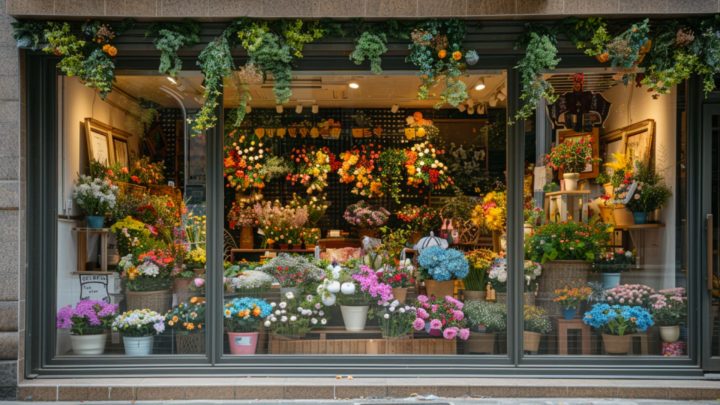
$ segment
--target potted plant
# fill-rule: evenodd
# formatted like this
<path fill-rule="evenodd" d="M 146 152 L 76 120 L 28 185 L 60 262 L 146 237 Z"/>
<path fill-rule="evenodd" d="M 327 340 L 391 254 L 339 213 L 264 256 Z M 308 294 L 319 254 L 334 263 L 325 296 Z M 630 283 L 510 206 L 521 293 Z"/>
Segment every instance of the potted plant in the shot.
<path fill-rule="evenodd" d="M 650 297 L 657 292 L 652 288 L 646 285 L 640 284 L 622 284 L 607 290 L 606 290 L 604 294 L 606 302 L 611 305 L 619 304 L 620 305 L 640 306 L 649 309 L 651 301 Z"/>
<path fill-rule="evenodd" d="M 396 299 L 389 301 L 384 301 L 382 305 L 370 312 L 370 317 L 377 319 L 383 338 L 388 339 L 399 339 L 409 337 L 413 332 L 413 323 L 416 318 L 416 311 L 415 307 L 409 305 L 405 305 Z"/>
<path fill-rule="evenodd" d="M 550 153 L 545 158 L 546 164 L 555 170 L 562 172 L 563 181 L 566 191 L 576 191 L 580 173 L 586 170 L 586 167 L 594 163 L 592 142 L 587 137 L 583 137 L 578 140 L 574 140 L 568 139 L 552 148 Z"/>
<path fill-rule="evenodd" d="M 667 343 L 673 343 L 678 341 L 680 336 L 680 324 L 685 321 L 687 314 L 687 299 L 684 288 L 674 288 L 657 291 L 659 292 L 650 296 L 652 315 L 660 330 L 660 335 L 663 341 Z"/>
<path fill-rule="evenodd" d="M 232 299 L 225 304 L 223 312 L 224 318 L 224 324 L 227 332 L 231 354 L 242 355 L 255 354 L 259 334 L 258 330 L 262 321 L 272 313 L 272 307 L 264 300 L 256 298 L 246 297 Z"/>
<path fill-rule="evenodd" d="M 478 249 L 465 253 L 469 264 L 469 270 L 468 274 L 463 281 L 465 287 L 463 294 L 465 301 L 483 301 L 485 298 L 485 291 L 487 274 L 496 256 L 495 252 L 489 249 Z"/>
<path fill-rule="evenodd" d="M 454 292 L 454 280 L 462 280 L 469 274 L 469 265 L 467 260 L 462 252 L 454 249 L 444 249 L 439 246 L 432 246 L 422 250 L 418 258 L 418 261 L 425 284 L 427 295 L 439 298 L 447 296 L 452 296 Z"/>
<path fill-rule="evenodd" d="M 535 301 L 539 286 L 539 279 L 542 274 L 543 267 L 539 263 L 529 260 L 524 260 L 524 303 L 528 305 L 535 305 Z"/>
<path fill-rule="evenodd" d="M 248 269 L 241 269 L 240 266 L 234 265 L 226 269 L 224 280 L 225 292 L 230 295 L 234 295 L 238 294 L 246 296 L 261 296 L 269 291 L 274 281 L 273 277 L 261 271 Z"/>
<path fill-rule="evenodd" d="M 248 205 L 244 200 L 239 201 L 233 201 L 230 209 L 227 215 L 228 224 L 230 229 L 240 229 L 239 247 L 245 249 L 252 249 L 254 245 L 254 228 L 258 223 L 253 207 Z"/>
<path fill-rule="evenodd" d="M 205 248 L 198 247 L 185 253 L 182 266 L 175 266 L 172 273 L 173 281 L 173 290 L 177 296 L 177 301 L 182 302 L 187 301 L 191 295 L 190 288 L 196 276 L 202 275 L 205 271 L 206 259 L 206 253 Z"/>
<path fill-rule="evenodd" d="M 661 176 L 655 172 L 653 168 L 638 162 L 635 167 L 635 171 L 633 175 L 624 182 L 615 190 L 617 199 L 623 201 L 625 205 L 633 214 L 633 219 L 636 224 L 643 224 L 647 222 L 647 215 L 652 212 L 661 208 L 672 195 L 670 189 L 664 184 Z"/>
<path fill-rule="evenodd" d="M 588 281 L 588 273 L 599 252 L 603 251 L 608 244 L 610 235 L 607 224 L 591 219 L 590 223 L 574 222 L 551 222 L 537 228 L 534 234 L 526 239 L 525 246 L 526 258 L 542 264 L 543 276 L 539 279 L 538 292 L 536 300 L 546 309 L 551 316 L 559 316 L 563 310 L 560 305 L 552 301 L 554 297 L 554 291 L 568 285 L 586 285 Z"/>
<path fill-rule="evenodd" d="M 69 329 L 72 349 L 74 354 L 79 355 L 98 355 L 104 352 L 107 334 L 106 331 L 110 328 L 118 309 L 118 305 L 95 300 L 81 300 L 73 307 L 69 305 L 62 308 L 58 311 L 56 319 L 56 325 L 58 329 Z"/>
<path fill-rule="evenodd" d="M 324 307 L 319 296 L 310 294 L 304 297 L 295 294 L 291 291 L 282 294 L 280 302 L 271 302 L 272 311 L 265 321 L 263 325 L 278 337 L 289 339 L 299 339 L 312 329 L 325 326 L 328 320 Z"/>
<path fill-rule="evenodd" d="M 379 228 L 388 222 L 390 214 L 385 208 L 378 206 L 374 206 L 369 204 L 363 200 L 353 204 L 349 205 L 344 212 L 343 217 L 350 224 L 358 227 L 360 236 L 377 237 Z"/>
<path fill-rule="evenodd" d="M 627 251 L 621 248 L 612 249 L 598 256 L 593 265 L 593 269 L 601 273 L 602 275 L 602 283 L 603 289 L 609 289 L 615 287 L 620 284 L 621 273 L 631 268 L 635 263 L 635 258 L 632 251 L 628 250 Z"/>
<path fill-rule="evenodd" d="M 411 233 L 410 238 L 410 243 L 415 244 L 424 235 L 435 229 L 439 226 L 439 218 L 436 211 L 430 207 L 422 205 L 405 204 L 395 215 Z"/>
<path fill-rule="evenodd" d="M 605 352 L 609 354 L 626 354 L 630 351 L 631 345 L 631 334 L 638 332 L 645 332 L 648 328 L 654 324 L 652 316 L 647 310 L 640 306 L 620 305 L 610 305 L 606 303 L 598 303 L 593 306 L 590 311 L 586 312 L 583 318 L 584 323 L 602 332 L 602 336 Z"/>
<path fill-rule="evenodd" d="M 93 178 L 81 174 L 75 185 L 73 192 L 73 198 L 79 209 L 85 214 L 88 228 L 99 229 L 104 227 L 105 215 L 113 209 L 116 203 L 118 188 L 112 184 L 110 180 L 102 178 Z"/>
<path fill-rule="evenodd" d="M 555 290 L 555 294 L 556 296 L 553 301 L 560 304 L 563 309 L 563 318 L 566 320 L 571 320 L 575 318 L 578 312 L 580 305 L 588 300 L 592 294 L 592 289 L 589 287 L 582 286 L 584 287 L 565 287 Z"/>
<path fill-rule="evenodd" d="M 466 354 L 473 353 L 482 353 L 495 354 L 495 346 L 496 334 L 505 332 L 507 325 L 507 309 L 506 304 L 480 301 L 472 301 L 466 303 L 463 309 L 470 327 L 473 333 L 465 344 L 465 350 Z"/>
<path fill-rule="evenodd" d="M 391 286 L 393 298 L 401 304 L 405 303 L 407 296 L 407 288 L 415 284 L 414 271 L 415 269 L 410 259 L 405 259 L 397 262 L 397 265 L 385 265 L 377 272 L 377 276 L 380 282 Z"/>
<path fill-rule="evenodd" d="M 112 326 L 112 330 L 118 332 L 122 335 L 125 353 L 131 356 L 144 356 L 152 354 L 153 348 L 154 335 L 162 333 L 165 329 L 164 316 L 154 311 L 147 309 L 135 309 L 124 312 L 114 319 Z"/>
<path fill-rule="evenodd" d="M 175 331 L 176 350 L 178 354 L 201 354 L 205 352 L 205 334 L 204 330 L 205 322 L 205 299 L 201 297 L 192 297 L 186 302 L 182 302 L 168 312 L 165 316 L 165 323 L 167 327 Z"/>
<path fill-rule="evenodd" d="M 542 308 L 532 305 L 524 305 L 524 320 L 523 343 L 524 350 L 528 352 L 537 353 L 542 336 L 550 332 L 552 328 L 551 323 L 546 311 Z"/>
<path fill-rule="evenodd" d="M 377 277 L 372 269 L 366 266 L 361 266 L 365 271 L 358 269 L 354 270 L 335 264 L 330 264 L 326 271 L 326 276 L 317 290 L 324 305 L 331 306 L 339 301 L 345 327 L 349 331 L 361 331 L 365 329 L 371 298 L 367 291 L 369 286 L 378 284 Z M 355 273 L 360 271 L 365 274 L 359 274 L 360 278 L 367 283 L 365 291 L 361 291 L 355 278 Z M 392 296 L 391 287 L 383 284 L 383 293 L 388 300 Z"/>
<path fill-rule="evenodd" d="M 425 295 L 419 295 L 415 304 L 416 312 L 416 317 L 413 323 L 413 328 L 417 331 L 425 330 L 430 336 L 442 337 L 448 340 L 454 340 L 456 337 L 462 340 L 467 340 L 470 336 L 470 331 L 467 327 L 467 322 L 463 310 L 464 304 L 451 296 L 446 296 L 443 298 L 434 299 Z"/>
<path fill-rule="evenodd" d="M 604 164 L 609 170 L 608 176 L 610 185 L 604 185 L 607 195 L 613 200 L 608 199 L 605 205 L 612 207 L 613 223 L 619 227 L 628 226 L 634 224 L 632 213 L 626 207 L 622 199 L 618 198 L 617 190 L 630 184 L 633 174 L 633 162 L 623 153 L 612 153 L 613 160 Z"/>
<path fill-rule="evenodd" d="M 300 288 L 304 282 L 315 281 L 319 281 L 324 275 L 323 270 L 314 264 L 304 256 L 296 255 L 292 255 L 285 253 L 281 253 L 276 256 L 255 269 L 271 276 L 280 284 L 281 295 L 287 292 L 292 292 L 297 296 L 300 292 Z"/>
<path fill-rule="evenodd" d="M 507 299 L 507 289 L 506 285 L 508 276 L 507 269 L 507 261 L 505 257 L 500 256 L 493 259 L 488 274 L 488 280 L 493 289 L 496 293 L 496 301 L 500 303 L 506 303 Z"/>
<path fill-rule="evenodd" d="M 122 271 L 121 276 L 125 284 L 126 304 L 128 309 L 146 309 L 165 314 L 170 309 L 171 295 L 170 287 L 171 283 L 171 274 L 175 259 L 165 251 L 159 249 L 145 252 L 137 255 L 131 254 L 122 257 L 117 267 Z"/>

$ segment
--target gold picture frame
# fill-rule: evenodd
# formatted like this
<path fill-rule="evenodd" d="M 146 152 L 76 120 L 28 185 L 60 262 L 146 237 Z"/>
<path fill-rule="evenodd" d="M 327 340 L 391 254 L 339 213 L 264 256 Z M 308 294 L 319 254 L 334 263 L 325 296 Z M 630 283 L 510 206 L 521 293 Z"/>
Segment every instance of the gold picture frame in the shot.
<path fill-rule="evenodd" d="M 114 164 L 114 158 L 112 150 L 112 127 L 94 119 L 90 118 L 86 118 L 84 123 L 87 143 L 88 159 L 91 161 L 97 161 L 103 164 L 109 165 Z"/>
<path fill-rule="evenodd" d="M 601 136 L 601 157 L 605 163 L 610 160 L 613 153 L 622 152 L 634 161 L 640 161 L 647 166 L 651 165 L 653 158 L 653 149 L 656 125 L 654 120 L 648 119 L 627 126 L 610 131 Z"/>

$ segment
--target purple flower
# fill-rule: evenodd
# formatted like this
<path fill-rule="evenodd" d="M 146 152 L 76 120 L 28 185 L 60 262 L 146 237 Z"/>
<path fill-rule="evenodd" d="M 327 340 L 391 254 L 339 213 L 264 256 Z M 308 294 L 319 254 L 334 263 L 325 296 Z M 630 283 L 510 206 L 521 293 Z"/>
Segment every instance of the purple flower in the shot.
<path fill-rule="evenodd" d="M 429 300 L 427 296 L 425 295 L 418 295 L 417 297 L 417 301 L 423 304 L 427 304 Z"/>
<path fill-rule="evenodd" d="M 196 278 L 193 280 L 195 287 L 199 288 L 201 287 L 205 284 L 205 280 L 202 278 Z"/>
<path fill-rule="evenodd" d="M 425 322 L 424 320 L 420 318 L 416 318 L 413 323 L 413 328 L 418 331 L 423 330 L 425 327 Z"/>
<path fill-rule="evenodd" d="M 446 328 L 443 332 L 443 337 L 448 340 L 453 340 L 456 336 L 458 332 L 458 328 L 454 327 L 449 327 L 451 328 Z"/>
<path fill-rule="evenodd" d="M 153 323 L 153 327 L 158 334 L 162 333 L 165 329 L 165 325 L 163 321 L 162 320 L 158 322 L 154 324 Z"/>

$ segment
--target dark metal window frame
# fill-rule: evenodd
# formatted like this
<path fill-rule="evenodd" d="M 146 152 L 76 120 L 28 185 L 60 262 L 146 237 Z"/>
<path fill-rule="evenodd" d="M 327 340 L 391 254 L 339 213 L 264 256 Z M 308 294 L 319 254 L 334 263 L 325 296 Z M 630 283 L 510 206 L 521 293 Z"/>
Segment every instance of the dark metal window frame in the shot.
<path fill-rule="evenodd" d="M 208 272 L 208 334 L 206 355 L 151 356 L 144 358 L 113 356 L 82 358 L 71 356 L 54 356 L 56 332 L 53 320 L 56 309 L 57 209 L 56 205 L 57 123 L 58 104 L 56 58 L 28 51 L 24 56 L 27 81 L 25 97 L 27 111 L 28 219 L 28 243 L 27 292 L 26 378 L 47 376 L 148 375 L 291 375 L 324 376 L 342 374 L 385 376 L 427 375 L 440 376 L 605 376 L 687 378 L 702 376 L 698 353 L 700 345 L 699 312 L 690 311 L 688 333 L 689 356 L 680 358 L 605 356 L 526 356 L 522 350 L 522 321 L 523 261 L 523 213 L 524 135 L 522 122 L 508 128 L 507 143 L 508 203 L 513 209 L 508 212 L 509 282 L 510 310 L 508 328 L 508 351 L 506 355 L 482 356 L 298 356 L 284 355 L 230 356 L 222 354 L 222 281 L 218 272 Z M 512 43 L 524 26 L 521 22 L 483 23 L 482 28 L 469 33 L 469 45 L 480 52 L 482 69 L 507 70 L 508 96 L 508 117 L 519 108 L 519 77 L 514 67 L 522 54 L 512 50 Z M 215 269 L 222 264 L 223 200 L 222 149 L 223 119 L 219 119 L 219 125 L 208 134 L 207 159 L 208 266 Z M 697 178 L 699 158 L 701 91 L 696 79 L 688 83 L 688 230 L 689 240 L 701 240 L 702 225 L 699 202 L 690 197 L 701 195 Z M 297 70 L 358 70 L 346 58 L 353 44 L 345 39 L 309 45 Z M 119 43 L 123 52 L 117 61 L 119 72 L 156 70 L 158 55 L 139 27 L 127 34 Z M 692 309 L 707 305 L 707 298 L 701 287 L 701 245 L 690 243 L 688 255 L 688 293 Z M 558 68 L 597 68 L 590 59 L 578 53 L 567 43 L 560 43 L 562 63 Z M 390 51 L 383 61 L 385 70 L 408 70 L 404 60 L 404 44 L 390 44 Z M 201 46 L 197 46 L 183 54 L 185 70 L 191 70 Z M 220 32 L 219 24 L 206 24 L 201 38 L 207 42 Z M 218 116 L 222 118 L 222 108 L 218 106 Z M 245 57 L 238 52 L 237 62 Z"/>

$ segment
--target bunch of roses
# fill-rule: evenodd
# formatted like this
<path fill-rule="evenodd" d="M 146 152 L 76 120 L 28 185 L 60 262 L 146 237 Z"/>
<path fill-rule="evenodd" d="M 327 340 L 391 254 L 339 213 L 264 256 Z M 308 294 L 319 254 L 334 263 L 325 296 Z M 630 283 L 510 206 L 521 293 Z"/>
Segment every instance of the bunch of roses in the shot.
<path fill-rule="evenodd" d="M 464 304 L 451 296 L 447 296 L 444 298 L 433 300 L 424 295 L 418 295 L 416 305 L 416 318 L 413 324 L 413 328 L 418 331 L 425 329 L 429 334 L 441 334 L 446 339 L 451 340 L 458 337 L 462 340 L 468 340 L 470 332 L 466 325 L 465 315 L 462 311 Z"/>
<path fill-rule="evenodd" d="M 379 197 L 383 195 L 382 184 L 374 173 L 377 167 L 376 162 L 380 155 L 380 150 L 381 146 L 372 143 L 365 145 L 356 146 L 351 150 L 340 154 L 341 167 L 337 170 L 341 183 L 349 184 L 353 184 L 352 193 L 362 196 L 369 197 Z"/>
<path fill-rule="evenodd" d="M 228 134 L 228 141 L 225 147 L 224 172 L 228 187 L 241 191 L 251 188 L 261 189 L 265 187 L 265 173 L 262 169 L 268 151 L 260 141 L 256 137 L 243 134 L 236 138 L 237 134 L 237 129 Z"/>
<path fill-rule="evenodd" d="M 406 153 L 407 159 L 405 165 L 408 177 L 407 182 L 409 186 L 419 187 L 423 185 L 430 186 L 434 189 L 445 189 L 454 184 L 454 183 L 445 164 L 439 161 L 437 157 L 443 154 L 443 150 L 437 149 L 430 143 L 426 141 L 412 146 Z"/>
<path fill-rule="evenodd" d="M 295 168 L 292 172 L 287 174 L 286 179 L 294 185 L 299 183 L 307 187 L 306 192 L 310 194 L 324 190 L 328 185 L 328 175 L 332 169 L 331 162 L 335 160 L 335 156 L 327 147 L 317 148 L 310 146 L 311 147 L 293 148 L 290 154 L 290 159 Z"/>

